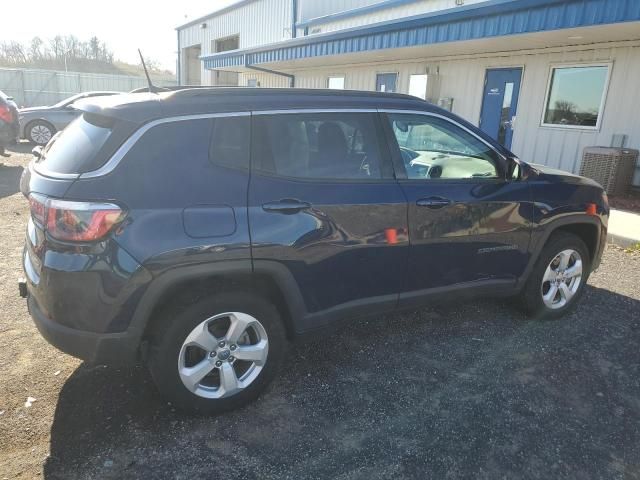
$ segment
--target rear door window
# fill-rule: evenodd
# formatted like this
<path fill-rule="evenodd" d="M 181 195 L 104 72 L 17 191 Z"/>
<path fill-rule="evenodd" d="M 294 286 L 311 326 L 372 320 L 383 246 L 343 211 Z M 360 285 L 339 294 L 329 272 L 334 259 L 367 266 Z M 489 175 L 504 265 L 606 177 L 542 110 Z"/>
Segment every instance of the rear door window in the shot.
<path fill-rule="evenodd" d="M 311 179 L 352 180 L 374 180 L 388 177 L 379 140 L 375 118 L 372 114 L 339 112 L 337 113 L 318 113 L 259 115 L 254 115 L 253 151 L 252 155 L 254 168 L 259 171 L 280 176 Z"/>
<path fill-rule="evenodd" d="M 212 126 L 209 156 L 210 160 L 214 165 L 243 170 L 249 170 L 250 144 L 250 115 L 241 115 L 239 116 L 217 117 L 213 119 Z"/>

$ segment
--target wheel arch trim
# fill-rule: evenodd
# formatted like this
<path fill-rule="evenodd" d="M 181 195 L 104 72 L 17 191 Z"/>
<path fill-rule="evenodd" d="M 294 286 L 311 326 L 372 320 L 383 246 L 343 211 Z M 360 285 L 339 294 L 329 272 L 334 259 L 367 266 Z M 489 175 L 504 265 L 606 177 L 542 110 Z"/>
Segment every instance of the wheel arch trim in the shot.
<path fill-rule="evenodd" d="M 597 231 L 595 249 L 594 247 L 595 257 L 590 259 L 590 269 L 594 270 L 600 262 L 598 256 L 602 249 L 603 235 L 602 231 L 603 225 L 599 217 L 595 216 L 588 216 L 584 214 L 571 214 L 560 218 L 553 219 L 533 230 L 531 244 L 531 256 L 523 274 L 518 281 L 518 288 L 523 287 L 530 275 L 546 243 L 553 233 L 564 227 L 575 225 L 590 225 L 596 228 Z"/>
<path fill-rule="evenodd" d="M 155 307 L 162 301 L 164 296 L 175 288 L 193 281 L 201 279 L 223 278 L 241 275 L 250 278 L 255 278 L 255 274 L 265 275 L 271 279 L 279 290 L 288 308 L 293 332 L 298 333 L 300 320 L 307 314 L 303 299 L 297 284 L 292 275 L 283 265 L 269 261 L 256 261 L 254 268 L 250 259 L 224 261 L 210 264 L 205 264 L 177 267 L 162 273 L 152 280 L 134 312 L 130 325 L 127 331 L 134 338 L 139 346 L 143 339 Z"/>

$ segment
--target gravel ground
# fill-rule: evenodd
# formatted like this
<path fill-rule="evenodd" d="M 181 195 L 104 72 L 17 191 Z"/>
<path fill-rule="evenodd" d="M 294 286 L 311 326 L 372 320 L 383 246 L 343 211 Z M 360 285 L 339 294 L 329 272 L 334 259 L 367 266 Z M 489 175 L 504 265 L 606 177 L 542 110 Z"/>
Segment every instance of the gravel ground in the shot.
<path fill-rule="evenodd" d="M 88 366 L 55 350 L 41 338 L 28 316 L 24 300 L 18 298 L 15 280 L 20 274 L 20 259 L 28 206 L 17 190 L 17 181 L 28 156 L 13 155 L 0 169 L 0 478 L 82 479 L 87 478 L 365 478 L 575 478 L 640 479 L 640 256 L 609 246 L 601 270 L 591 277 L 585 299 L 574 314 L 558 322 L 528 321 L 507 302 L 486 300 L 381 317 L 353 324 L 334 334 L 292 348 L 280 378 L 257 403 L 223 416 L 206 418 L 181 415 L 159 399 L 144 368 L 118 369 Z M 25 407 L 28 396 L 37 399 Z"/>

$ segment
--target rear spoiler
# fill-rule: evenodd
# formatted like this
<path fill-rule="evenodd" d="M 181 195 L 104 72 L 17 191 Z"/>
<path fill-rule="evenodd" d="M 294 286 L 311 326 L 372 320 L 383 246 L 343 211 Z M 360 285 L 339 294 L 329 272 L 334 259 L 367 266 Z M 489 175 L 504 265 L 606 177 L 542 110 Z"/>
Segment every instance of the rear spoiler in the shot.
<path fill-rule="evenodd" d="M 92 97 L 79 100 L 73 103 L 72 107 L 77 110 L 83 112 L 89 122 L 99 125 L 105 125 L 111 123 L 116 119 L 134 123 L 145 123 L 151 118 L 156 118 L 162 116 L 162 112 L 160 104 L 160 98 L 157 94 L 145 93 L 127 94 L 96 97 Z"/>

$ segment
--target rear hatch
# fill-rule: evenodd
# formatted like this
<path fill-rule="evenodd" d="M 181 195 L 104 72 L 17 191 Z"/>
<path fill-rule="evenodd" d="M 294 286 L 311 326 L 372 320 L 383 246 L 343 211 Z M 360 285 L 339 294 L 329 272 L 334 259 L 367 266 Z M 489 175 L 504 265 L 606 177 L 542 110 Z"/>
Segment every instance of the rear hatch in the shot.
<path fill-rule="evenodd" d="M 83 245 L 90 245 L 103 238 L 125 213 L 110 199 L 86 201 L 80 198 L 68 198 L 67 191 L 82 174 L 95 171 L 106 163 L 139 126 L 139 122 L 112 115 L 106 115 L 103 108 L 89 104 L 86 109 L 100 112 L 86 111 L 62 131 L 55 135 L 44 148 L 35 147 L 33 159 L 23 173 L 20 183 L 20 190 L 29 200 L 31 215 L 28 223 L 24 267 L 32 286 L 37 287 L 47 252 L 53 250 L 59 253 L 76 252 Z M 33 288 L 32 293 L 38 289 Z"/>

